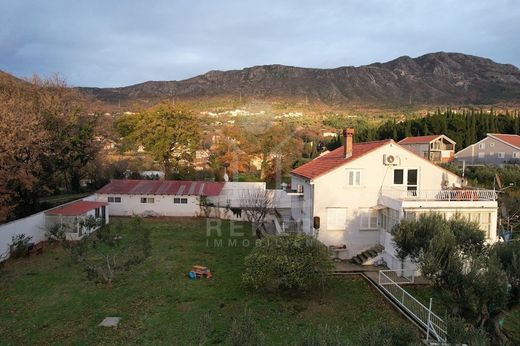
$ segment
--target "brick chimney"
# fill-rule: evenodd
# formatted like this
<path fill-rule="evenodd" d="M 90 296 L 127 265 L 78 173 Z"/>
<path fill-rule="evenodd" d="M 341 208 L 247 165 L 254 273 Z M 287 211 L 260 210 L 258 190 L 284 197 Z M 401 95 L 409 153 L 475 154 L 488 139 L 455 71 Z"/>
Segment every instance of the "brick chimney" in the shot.
<path fill-rule="evenodd" d="M 353 139 L 355 131 L 354 128 L 346 128 L 343 130 L 344 142 L 344 158 L 348 158 L 353 155 L 352 154 L 353 146 Z"/>

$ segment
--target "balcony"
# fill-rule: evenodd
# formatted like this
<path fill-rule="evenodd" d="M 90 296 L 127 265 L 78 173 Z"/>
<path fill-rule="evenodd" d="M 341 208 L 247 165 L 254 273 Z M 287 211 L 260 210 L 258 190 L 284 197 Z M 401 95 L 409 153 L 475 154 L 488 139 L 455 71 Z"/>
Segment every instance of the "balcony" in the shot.
<path fill-rule="evenodd" d="M 392 190 L 383 190 L 382 195 L 393 199 L 411 201 L 495 201 L 497 197 L 497 192 L 493 190 L 477 190 L 461 189 L 459 190 L 451 189 L 449 190 L 420 190 L 414 191 Z"/>
<path fill-rule="evenodd" d="M 497 208 L 497 192 L 493 190 L 448 189 L 444 190 L 427 190 L 409 191 L 393 189 L 381 191 L 380 202 L 381 204 L 397 210 L 403 208 L 493 208 Z"/>

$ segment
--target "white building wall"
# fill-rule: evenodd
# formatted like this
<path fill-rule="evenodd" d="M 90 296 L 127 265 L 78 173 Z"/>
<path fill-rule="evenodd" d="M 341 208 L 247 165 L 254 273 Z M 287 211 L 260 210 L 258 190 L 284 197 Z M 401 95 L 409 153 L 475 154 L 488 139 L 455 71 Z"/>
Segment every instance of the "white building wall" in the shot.
<path fill-rule="evenodd" d="M 170 216 L 191 217 L 200 215 L 199 199 L 195 196 L 151 195 L 133 195 L 103 194 L 96 194 L 97 200 L 109 203 L 110 213 L 113 216 L 153 215 L 162 216 Z M 174 204 L 174 198 L 187 198 L 187 204 Z M 108 202 L 108 197 L 121 197 L 121 202 L 120 203 Z M 141 198 L 153 198 L 154 203 L 141 203 Z"/>
<path fill-rule="evenodd" d="M 378 206 L 381 191 L 388 189 L 406 190 L 406 186 L 394 186 L 393 181 L 393 169 L 418 169 L 418 183 L 419 189 L 430 190 L 440 190 L 444 180 L 450 186 L 460 186 L 460 178 L 416 155 L 394 143 L 390 143 L 327 173 L 313 180 L 314 202 L 311 194 L 305 194 L 303 200 L 293 204 L 293 218 L 302 217 L 303 222 L 307 225 L 312 225 L 312 216 L 319 216 L 321 221 L 319 239 L 327 245 L 347 245 L 346 258 L 352 257 L 362 251 L 380 242 L 380 232 L 378 228 L 371 230 L 361 230 L 361 218 L 367 214 L 369 208 Z M 329 227 L 328 217 L 334 213 L 341 214 L 341 209 L 344 209 L 344 222 L 341 228 L 333 229 Z M 361 179 L 360 186 L 347 186 L 348 169 L 361 170 Z M 383 164 L 383 157 L 385 155 L 397 155 L 400 159 L 399 166 L 388 166 Z M 293 176 L 292 185 L 303 184 L 310 192 L 310 184 L 300 177 Z M 297 212 L 303 206 L 304 212 Z"/>
<path fill-rule="evenodd" d="M 37 243 L 46 240 L 45 233 L 45 212 L 49 210 L 46 210 L 24 218 L 0 225 L 0 261 L 9 258 L 9 246 L 12 241 L 12 237 L 21 234 L 32 237 L 31 242 Z M 91 195 L 80 200 L 90 201 L 95 200 L 95 196 Z M 74 201 L 64 204 L 64 205 L 76 202 Z"/>

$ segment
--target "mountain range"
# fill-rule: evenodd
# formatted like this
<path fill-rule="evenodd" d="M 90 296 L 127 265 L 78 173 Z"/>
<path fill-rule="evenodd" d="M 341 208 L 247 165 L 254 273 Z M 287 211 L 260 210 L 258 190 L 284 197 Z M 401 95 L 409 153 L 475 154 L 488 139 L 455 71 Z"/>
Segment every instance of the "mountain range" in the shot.
<path fill-rule="evenodd" d="M 479 104 L 488 105 L 500 103 L 520 105 L 520 70 L 513 65 L 496 63 L 490 59 L 458 53 L 437 52 L 428 54 L 415 58 L 405 56 L 383 63 L 375 63 L 358 67 L 348 66 L 329 69 L 305 68 L 281 65 L 266 65 L 250 67 L 239 70 L 213 71 L 181 81 L 150 81 L 125 87 L 111 88 L 79 87 L 80 91 L 101 101 L 113 104 L 122 103 L 127 104 L 143 102 L 147 103 L 170 99 L 180 100 L 222 98 L 283 99 L 297 101 L 318 102 L 330 105 L 356 104 L 373 105 L 455 105 Z"/>

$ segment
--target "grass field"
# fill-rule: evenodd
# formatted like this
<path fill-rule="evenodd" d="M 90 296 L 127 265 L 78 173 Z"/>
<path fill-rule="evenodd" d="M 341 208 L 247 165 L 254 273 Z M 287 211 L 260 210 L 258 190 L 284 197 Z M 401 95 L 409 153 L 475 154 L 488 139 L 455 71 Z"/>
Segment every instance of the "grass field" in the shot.
<path fill-rule="evenodd" d="M 359 330 L 365 326 L 376 328 L 380 319 L 397 326 L 407 322 L 387 304 L 385 300 L 363 280 L 334 278 L 324 294 L 317 292 L 304 297 L 284 296 L 246 291 L 241 285 L 242 260 L 252 247 L 241 246 L 253 239 L 249 237 L 229 238 L 229 223 L 223 221 L 223 247 L 214 247 L 213 238 L 206 237 L 206 221 L 202 219 L 185 219 L 181 220 L 145 220 L 144 226 L 151 229 L 153 253 L 147 260 L 122 275 L 112 288 L 89 281 L 79 265 L 73 264 L 67 252 L 60 247 L 48 248 L 42 256 L 9 261 L 0 272 L 0 344 L 183 344 L 197 344 L 201 317 L 208 313 L 212 316 L 213 326 L 208 332 L 210 344 L 228 344 L 228 332 L 233 319 L 248 307 L 268 344 L 298 344 L 304 333 L 314 331 L 326 325 L 341 328 L 345 338 L 358 344 Z M 192 264 L 208 265 L 214 274 L 213 279 L 192 281 L 186 275 Z M 122 321 L 118 329 L 108 329 L 97 326 L 105 316 L 121 316 Z M 228 239 L 237 239 L 237 246 L 228 246 Z M 127 224 L 129 219 L 111 220 Z"/>

